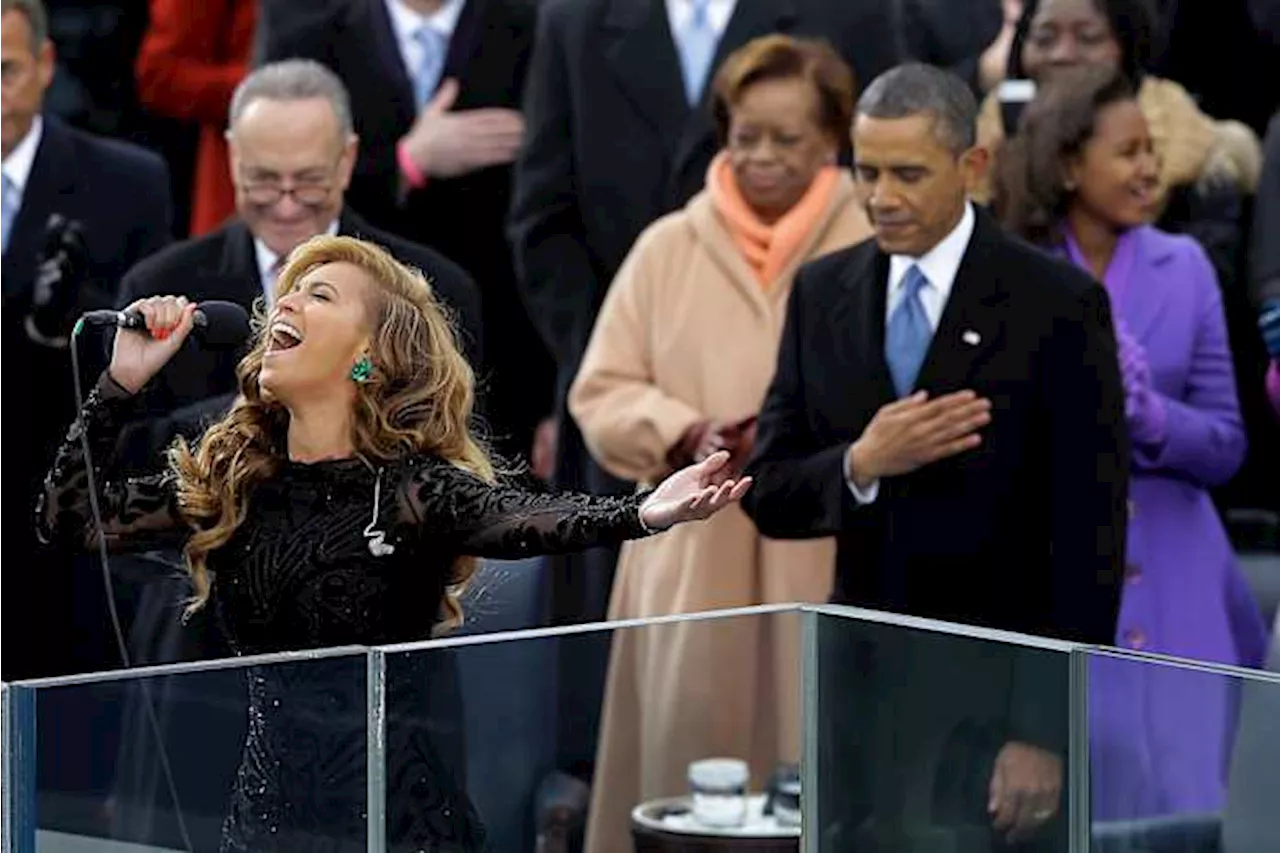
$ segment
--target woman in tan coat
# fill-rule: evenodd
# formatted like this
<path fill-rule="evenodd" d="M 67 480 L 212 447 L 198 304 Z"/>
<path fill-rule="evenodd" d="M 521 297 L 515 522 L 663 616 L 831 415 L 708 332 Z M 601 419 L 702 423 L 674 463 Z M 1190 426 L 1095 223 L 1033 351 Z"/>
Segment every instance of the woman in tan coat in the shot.
<path fill-rule="evenodd" d="M 787 299 L 796 270 L 808 260 L 858 242 L 871 234 L 865 215 L 855 202 L 851 177 L 836 165 L 840 144 L 850 125 L 854 98 L 852 73 L 824 44 L 774 35 L 751 42 L 729 57 L 714 81 L 716 121 L 724 147 L 708 170 L 706 188 L 683 209 L 655 222 L 641 235 L 608 292 L 568 403 L 590 450 L 607 470 L 629 480 L 652 484 L 673 469 L 722 447 L 731 450 L 734 467 L 744 463 L 754 435 L 754 418 L 773 373 Z M 779 761 L 799 761 L 799 620 L 780 616 L 661 625 L 647 630 L 621 630 L 614 635 L 587 839 L 587 853 L 615 853 L 631 849 L 628 818 L 632 807 L 650 798 L 684 794 L 688 762 L 708 756 L 737 756 L 749 761 L 757 790 Z M 765 540 L 736 506 L 709 522 L 623 547 L 612 593 L 609 619 L 648 617 L 771 603 L 826 601 L 831 590 L 834 553 L 833 541 L 784 542 Z"/>

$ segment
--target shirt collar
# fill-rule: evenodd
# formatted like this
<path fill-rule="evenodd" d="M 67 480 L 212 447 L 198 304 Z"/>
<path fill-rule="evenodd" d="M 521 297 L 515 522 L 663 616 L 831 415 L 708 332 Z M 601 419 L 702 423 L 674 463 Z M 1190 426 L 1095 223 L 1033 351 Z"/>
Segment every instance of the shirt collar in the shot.
<path fill-rule="evenodd" d="M 890 284 L 891 292 L 899 286 L 911 266 L 918 266 L 931 285 L 937 288 L 945 298 L 949 294 L 975 228 L 976 219 L 971 202 L 966 202 L 963 214 L 958 224 L 928 252 L 919 257 L 892 255 L 890 259 Z"/>
<path fill-rule="evenodd" d="M 269 304 L 274 300 L 274 293 L 266 293 L 267 287 L 273 283 L 272 269 L 279 260 L 279 256 L 266 246 L 264 242 L 255 236 L 253 240 L 254 251 L 260 279 Z M 335 218 L 323 233 L 329 236 L 337 235 L 339 228 L 339 220 Z"/>
<path fill-rule="evenodd" d="M 413 42 L 417 31 L 425 25 L 430 27 L 443 36 L 446 42 L 451 39 L 466 0 L 446 0 L 436 12 L 430 15 L 424 15 L 409 8 L 399 0 L 384 0 L 397 41 L 403 44 Z"/>
<path fill-rule="evenodd" d="M 736 7 L 736 0 L 708 0 L 706 10 L 707 20 L 714 32 L 722 36 Z M 677 36 L 688 26 L 692 18 L 694 6 L 691 0 L 666 0 L 666 7 L 671 28 Z"/>
<path fill-rule="evenodd" d="M 19 195 L 23 194 L 31 173 L 42 136 L 42 117 L 36 114 L 31 127 L 26 135 L 3 161 L 2 168 L 4 174 L 14 185 Z"/>

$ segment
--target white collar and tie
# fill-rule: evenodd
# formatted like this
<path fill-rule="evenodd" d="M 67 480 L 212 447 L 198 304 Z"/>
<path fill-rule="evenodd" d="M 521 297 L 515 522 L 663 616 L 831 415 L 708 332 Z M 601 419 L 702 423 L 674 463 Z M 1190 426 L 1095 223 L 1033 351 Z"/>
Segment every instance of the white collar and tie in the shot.
<path fill-rule="evenodd" d="M 679 55 L 687 102 L 692 106 L 700 103 L 710 75 L 718 46 L 736 6 L 736 0 L 665 0 L 670 28 Z"/>
<path fill-rule="evenodd" d="M 887 283 L 886 322 L 884 357 L 897 394 L 902 397 L 912 392 L 953 287 L 955 279 L 976 227 L 976 216 L 969 202 L 959 222 L 947 236 L 921 257 L 892 255 Z M 873 503 L 878 497 L 879 481 L 874 481 L 865 488 L 859 488 L 852 478 L 846 454 L 843 473 L 846 486 L 859 504 Z"/>
<path fill-rule="evenodd" d="M 920 298 L 932 328 L 936 330 L 959 268 L 976 226 L 976 217 L 971 203 L 966 205 L 963 215 L 953 230 L 928 252 L 918 258 L 902 255 L 891 255 L 886 306 L 886 320 L 891 316 L 905 294 L 903 286 L 908 272 L 913 266 L 918 267 L 928 284 L 920 289 Z"/>
<path fill-rule="evenodd" d="M 0 253 L 7 253 L 12 228 L 20 211 L 26 189 L 42 137 L 42 118 L 37 114 L 29 131 L 0 164 Z"/>
<path fill-rule="evenodd" d="M 899 255 L 891 256 L 886 309 L 885 359 L 898 394 L 904 397 L 912 391 L 953 286 L 976 224 L 976 217 L 970 204 L 966 204 L 961 220 L 945 237 L 928 252 L 917 258 Z"/>
<path fill-rule="evenodd" d="M 424 15 L 407 7 L 399 0 L 384 0 L 404 65 L 413 86 L 417 106 L 420 111 L 430 100 L 441 81 L 450 43 L 466 0 L 446 0 L 436 12 L 430 15 Z"/>
<path fill-rule="evenodd" d="M 288 255 L 277 255 L 258 238 L 254 236 L 253 243 L 256 263 L 259 275 L 266 307 L 269 311 L 273 307 L 275 300 L 275 290 L 279 274 L 288 259 Z M 339 219 L 334 219 L 323 233 L 329 236 L 334 236 L 338 234 L 339 226 Z"/>

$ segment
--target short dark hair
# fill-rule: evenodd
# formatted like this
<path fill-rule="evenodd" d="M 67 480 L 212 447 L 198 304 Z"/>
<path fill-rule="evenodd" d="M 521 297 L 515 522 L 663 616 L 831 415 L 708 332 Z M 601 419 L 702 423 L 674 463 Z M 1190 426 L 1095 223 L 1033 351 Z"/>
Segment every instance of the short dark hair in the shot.
<path fill-rule="evenodd" d="M 936 135 L 941 142 L 958 155 L 975 145 L 978 105 L 968 86 L 954 74 L 923 63 L 906 63 L 884 72 L 869 85 L 858 101 L 856 114 L 873 118 L 894 119 L 926 114 L 933 117 Z"/>
<path fill-rule="evenodd" d="M 1156 13 L 1150 0 L 1091 0 L 1095 9 L 1108 23 L 1121 51 L 1120 72 L 1136 84 L 1151 67 L 1156 51 Z M 1021 79 L 1026 77 L 1022 56 L 1033 20 L 1044 0 L 1025 0 L 1022 14 L 1016 25 L 1008 62 L 1008 78 Z"/>
<path fill-rule="evenodd" d="M 727 143 L 732 109 L 750 86 L 767 80 L 802 79 L 813 86 L 819 101 L 818 121 L 823 130 L 840 140 L 845 138 L 852 122 L 855 81 L 853 72 L 830 45 L 824 41 L 773 34 L 754 39 L 732 53 L 719 68 L 713 84 L 713 117 L 721 145 Z"/>
<path fill-rule="evenodd" d="M 1110 105 L 1136 99 L 1136 90 L 1132 82 L 1117 70 L 1087 67 L 1066 71 L 1038 93 L 1024 110 L 1017 133 L 1006 140 L 996 167 L 993 204 L 994 213 L 1007 230 L 1041 246 L 1054 247 L 1061 243 L 1060 224 L 1072 202 L 1073 194 L 1065 185 L 1064 162 L 1080 153 L 1094 134 L 1098 115 Z"/>
<path fill-rule="evenodd" d="M 4 0 L 0 5 L 0 14 L 16 11 L 24 15 L 28 22 L 31 32 L 31 45 L 33 54 L 38 54 L 42 46 L 49 37 L 49 30 L 47 13 L 41 0 Z"/>

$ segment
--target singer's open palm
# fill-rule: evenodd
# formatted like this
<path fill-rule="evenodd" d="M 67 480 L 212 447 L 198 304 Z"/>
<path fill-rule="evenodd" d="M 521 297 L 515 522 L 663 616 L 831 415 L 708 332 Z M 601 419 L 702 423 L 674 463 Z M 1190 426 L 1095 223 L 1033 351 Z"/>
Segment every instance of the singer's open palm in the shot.
<path fill-rule="evenodd" d="M 128 391 L 137 393 L 173 357 L 193 329 L 195 306 L 184 297 L 148 297 L 133 303 L 124 310 L 140 312 L 146 323 L 146 330 L 132 331 L 121 329 L 116 333 L 109 373 L 114 380 Z"/>
<path fill-rule="evenodd" d="M 661 530 L 683 522 L 706 518 L 741 498 L 750 487 L 751 478 L 735 479 L 724 475 L 731 454 L 721 450 L 700 462 L 686 467 L 669 476 L 647 498 L 640 508 L 641 519 L 649 528 Z"/>

